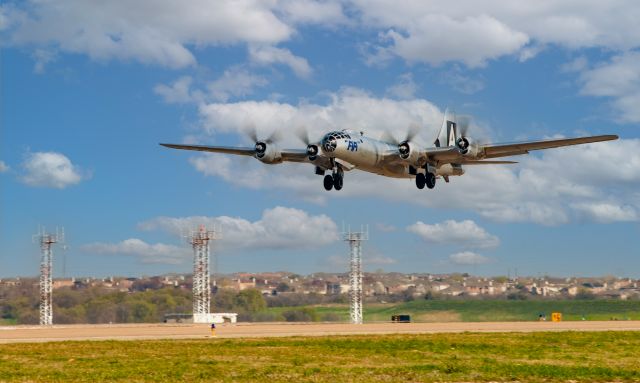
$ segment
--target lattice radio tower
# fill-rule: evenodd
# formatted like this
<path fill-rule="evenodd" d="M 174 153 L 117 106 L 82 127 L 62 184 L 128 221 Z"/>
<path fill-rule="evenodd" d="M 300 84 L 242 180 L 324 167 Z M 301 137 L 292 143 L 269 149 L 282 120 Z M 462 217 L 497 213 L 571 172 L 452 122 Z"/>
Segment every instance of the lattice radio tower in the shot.
<path fill-rule="evenodd" d="M 188 237 L 189 241 L 192 245 L 194 254 L 193 271 L 193 285 L 192 289 L 193 299 L 193 319 L 194 323 L 208 323 L 210 319 L 211 283 L 210 285 L 210 241 L 222 238 L 219 231 L 211 230 L 207 230 L 202 224 L 198 230 L 191 232 Z"/>
<path fill-rule="evenodd" d="M 350 288 L 350 315 L 351 323 L 356 324 L 363 324 L 363 318 L 362 311 L 363 307 L 363 293 L 362 280 L 363 276 L 362 267 L 362 246 L 361 242 L 368 239 L 368 230 L 361 229 L 359 232 L 353 232 L 350 227 L 347 231 L 343 231 L 343 239 L 350 243 L 350 272 L 349 276 Z"/>
<path fill-rule="evenodd" d="M 52 262 L 53 260 L 52 245 L 56 243 L 60 243 L 64 242 L 64 227 L 60 232 L 56 229 L 56 234 L 47 233 L 42 226 L 34 237 L 34 241 L 37 237 L 39 241 L 41 249 L 40 276 L 39 284 L 40 302 L 39 310 L 40 318 L 40 325 L 52 325 Z"/>

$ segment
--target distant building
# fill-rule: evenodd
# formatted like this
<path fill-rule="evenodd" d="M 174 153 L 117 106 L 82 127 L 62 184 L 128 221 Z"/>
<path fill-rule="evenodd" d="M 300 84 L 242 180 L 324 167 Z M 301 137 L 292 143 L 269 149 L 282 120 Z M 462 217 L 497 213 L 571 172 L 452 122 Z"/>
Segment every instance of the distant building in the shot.
<path fill-rule="evenodd" d="M 347 284 L 342 284 L 334 282 L 327 282 L 326 285 L 326 295 L 338 295 L 343 293 L 347 293 L 351 287 Z"/>

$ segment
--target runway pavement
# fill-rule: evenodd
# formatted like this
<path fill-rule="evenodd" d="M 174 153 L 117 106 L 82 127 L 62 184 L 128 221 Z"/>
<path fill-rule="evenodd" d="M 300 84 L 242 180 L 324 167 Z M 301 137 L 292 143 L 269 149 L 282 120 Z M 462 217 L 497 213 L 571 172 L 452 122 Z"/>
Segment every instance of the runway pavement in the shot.
<path fill-rule="evenodd" d="M 370 323 L 359 325 L 339 323 L 248 323 L 217 325 L 216 338 L 252 338 L 298 336 L 315 336 L 369 334 L 407 334 L 461 332 L 526 332 L 549 331 L 640 331 L 640 321 L 573 321 L 569 322 L 461 322 L 439 323 Z M 103 325 L 69 325 L 37 326 L 8 326 L 0 327 L 0 343 L 39 342 L 77 340 L 130 340 L 153 339 L 199 339 L 211 337 L 210 324 L 105 324 Z"/>

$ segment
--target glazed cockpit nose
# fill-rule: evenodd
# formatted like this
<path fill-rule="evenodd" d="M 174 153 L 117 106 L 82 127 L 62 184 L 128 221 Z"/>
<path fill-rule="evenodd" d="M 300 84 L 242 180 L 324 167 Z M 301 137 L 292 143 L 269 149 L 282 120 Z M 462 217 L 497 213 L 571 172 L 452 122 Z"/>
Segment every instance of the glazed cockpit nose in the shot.
<path fill-rule="evenodd" d="M 322 142 L 322 146 L 324 151 L 328 152 L 332 152 L 336 149 L 337 145 L 337 141 L 335 137 L 330 135 L 331 134 L 327 134 L 323 139 Z"/>

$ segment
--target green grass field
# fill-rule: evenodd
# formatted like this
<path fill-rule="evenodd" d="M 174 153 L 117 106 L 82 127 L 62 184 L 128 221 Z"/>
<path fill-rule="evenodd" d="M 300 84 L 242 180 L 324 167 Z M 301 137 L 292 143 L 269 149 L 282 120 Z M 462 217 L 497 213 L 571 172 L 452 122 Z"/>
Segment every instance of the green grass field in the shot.
<path fill-rule="evenodd" d="M 409 302 L 394 304 L 364 304 L 364 321 L 389 321 L 392 314 L 410 314 L 415 322 L 480 321 L 526 321 L 537 320 L 539 313 L 545 313 L 550 320 L 550 312 L 561 312 L 564 320 L 610 320 L 614 318 L 618 320 L 640 320 L 640 301 L 601 300 L 451 300 L 417 300 Z M 333 314 L 345 321 L 349 319 L 349 309 L 347 305 L 327 305 L 323 306 L 311 306 L 321 318 L 324 314 Z M 267 310 L 272 313 L 279 314 L 285 311 L 300 308 L 298 307 L 274 307 Z"/>
<path fill-rule="evenodd" d="M 468 382 L 503 381 L 538 382 L 553 381 L 603 382 L 608 381 L 640 381 L 640 363 L 638 357 L 640 346 L 640 332 L 563 332 L 559 333 L 519 333 L 352 336 L 306 338 L 222 339 L 147 341 L 90 341 L 0 345 L 0 382 L 43 382 L 48 381 L 99 382 L 123 381 L 132 382 L 183 381 L 258 382 L 329 382 L 463 381 Z"/>
<path fill-rule="evenodd" d="M 15 319 L 6 319 L 0 318 L 0 326 L 14 325 L 17 324 Z"/>

